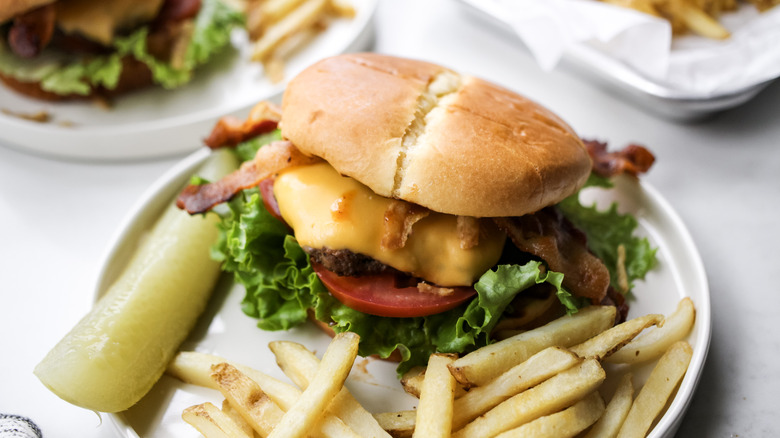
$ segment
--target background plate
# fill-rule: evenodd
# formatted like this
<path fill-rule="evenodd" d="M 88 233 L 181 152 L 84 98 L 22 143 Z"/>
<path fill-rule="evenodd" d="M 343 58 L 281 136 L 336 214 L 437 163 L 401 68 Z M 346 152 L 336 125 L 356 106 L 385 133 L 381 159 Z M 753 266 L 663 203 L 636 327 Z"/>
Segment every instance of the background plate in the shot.
<path fill-rule="evenodd" d="M 665 200 L 650 186 L 627 177 L 617 179 L 613 190 L 589 189 L 583 193 L 583 201 L 605 207 L 618 201 L 620 211 L 633 213 L 641 225 L 638 233 L 649 238 L 652 244 L 658 248 L 658 266 L 648 274 L 646 281 L 638 281 L 634 290 L 636 298 L 631 304 L 630 317 L 653 313 L 671 314 L 682 297 L 691 296 L 697 311 L 696 323 L 688 339 L 694 350 L 694 355 L 676 397 L 649 436 L 653 438 L 672 438 L 690 401 L 700 376 L 708 351 L 711 331 L 709 291 L 705 274 L 699 255 L 683 223 Z M 330 341 L 329 337 L 311 324 L 285 332 L 265 332 L 255 327 L 255 320 L 241 313 L 240 304 L 245 291 L 227 276 L 223 276 L 207 309 L 193 332 L 181 348 L 216 354 L 250 366 L 284 381 L 289 381 L 278 368 L 267 344 L 274 340 L 290 340 L 301 343 L 321 356 Z M 109 416 L 123 437 L 199 437 L 199 433 L 180 418 L 184 408 L 207 401 L 220 405 L 223 398 L 218 392 L 186 384 L 164 375 L 150 393 L 130 410 Z M 133 207 L 110 246 L 96 286 L 96 297 L 101 294 L 119 274 L 142 233 L 151 226 L 162 210 L 180 190 L 195 170 L 210 155 L 208 150 L 202 149 L 192 154 L 161 177 Z M 417 400 L 404 392 L 396 379 L 395 364 L 381 360 L 358 358 L 347 383 L 355 396 L 371 413 L 415 408 Z M 643 383 L 650 368 L 646 366 L 634 370 L 635 387 Z M 606 382 L 604 388 L 609 397 L 612 382 Z"/>
<path fill-rule="evenodd" d="M 741 88 L 726 92 L 706 93 L 673 88 L 663 83 L 651 79 L 624 63 L 586 44 L 576 44 L 574 48 L 566 52 L 561 62 L 562 68 L 577 74 L 652 113 L 668 119 L 680 121 L 691 121 L 701 119 L 719 111 L 735 107 L 749 100 L 771 83 L 774 79 L 746 85 Z M 468 12 L 493 28 L 499 28 L 504 34 L 516 37 L 519 44 L 523 43 L 492 2 L 483 2 L 479 0 L 457 0 Z"/>
<path fill-rule="evenodd" d="M 110 110 L 89 102 L 48 103 L 24 97 L 0 85 L 0 108 L 27 114 L 47 111 L 53 119 L 47 123 L 37 123 L 0 113 L 0 137 L 4 144 L 20 149 L 54 157 L 86 160 L 115 160 L 165 157 L 191 152 L 201 145 L 202 136 L 209 131 L 219 117 L 229 114 L 242 115 L 259 100 L 278 100 L 284 88 L 284 83 L 273 84 L 266 78 L 260 65 L 248 61 L 251 51 L 244 31 L 236 31 L 233 36 L 234 49 L 221 54 L 197 71 L 192 82 L 180 88 L 169 91 L 155 87 L 121 97 Z M 378 0 L 351 0 L 357 13 L 353 20 L 339 19 L 287 62 L 285 71 L 287 80 L 319 59 L 345 52 L 367 49 L 371 44 L 374 14 Z"/>

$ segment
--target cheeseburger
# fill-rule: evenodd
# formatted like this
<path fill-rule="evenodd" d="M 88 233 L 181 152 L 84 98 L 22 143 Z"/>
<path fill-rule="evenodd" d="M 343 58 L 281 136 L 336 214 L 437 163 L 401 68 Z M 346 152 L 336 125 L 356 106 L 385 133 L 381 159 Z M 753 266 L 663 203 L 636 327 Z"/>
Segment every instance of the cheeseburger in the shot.
<path fill-rule="evenodd" d="M 516 329 L 595 303 L 624 306 L 623 293 L 653 265 L 654 253 L 646 240 L 633 237 L 634 218 L 579 205 L 577 193 L 588 184 L 608 185 L 607 175 L 647 171 L 653 155 L 637 145 L 617 153 L 607 153 L 604 144 L 582 141 L 564 121 L 542 106 L 503 87 L 429 63 L 374 54 L 349 54 L 321 60 L 295 77 L 284 93 L 281 111 L 266 103 L 255 108 L 246 121 L 222 119 L 205 142 L 212 147 L 232 146 L 246 160 L 240 169 L 221 181 L 192 183 L 179 195 L 178 206 L 196 214 L 223 202 L 220 240 L 213 253 L 246 289 L 244 312 L 259 319 L 259 327 L 270 330 L 288 329 L 311 318 L 334 332 L 353 331 L 361 335 L 361 354 L 400 359 L 399 373 L 424 362 L 433 351 L 462 353 L 488 343 L 498 331 Z"/>
<path fill-rule="evenodd" d="M 191 80 L 193 70 L 230 44 L 230 31 L 243 22 L 243 16 L 217 0 L 14 0 L 0 2 L 0 78 L 8 86 L 25 95 L 46 100 L 60 100 L 93 96 L 110 97 L 155 84 L 171 89 Z"/>

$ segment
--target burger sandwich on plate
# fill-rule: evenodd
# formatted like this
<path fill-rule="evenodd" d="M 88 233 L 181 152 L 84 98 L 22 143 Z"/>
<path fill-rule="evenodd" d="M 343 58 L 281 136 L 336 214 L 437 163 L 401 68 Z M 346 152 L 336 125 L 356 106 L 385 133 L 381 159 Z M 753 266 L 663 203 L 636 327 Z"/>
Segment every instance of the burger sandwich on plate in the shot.
<path fill-rule="evenodd" d="M 228 46 L 232 29 L 243 24 L 243 15 L 218 0 L 15 0 L 0 2 L 0 78 L 9 87 L 25 95 L 40 99 L 55 100 L 91 97 L 112 97 L 154 84 L 170 89 L 185 84 L 191 79 L 194 69 Z"/>
<path fill-rule="evenodd" d="M 619 173 L 637 174 L 648 170 L 654 158 L 645 148 L 632 145 L 619 152 L 607 152 L 604 143 L 584 142 L 562 119 L 538 104 L 501 86 L 430 63 L 375 54 L 347 54 L 322 60 L 303 71 L 287 87 L 280 110 L 264 103 L 257 106 L 246 121 L 221 119 L 205 143 L 212 147 L 233 147 L 245 162 L 239 170 L 218 182 L 194 181 L 180 194 L 178 205 L 194 214 L 216 207 L 221 214 L 220 238 L 212 253 L 246 290 L 242 309 L 265 330 L 285 330 L 312 319 L 333 332 L 353 331 L 361 336 L 360 354 L 396 358 L 400 373 L 425 362 L 434 351 L 463 353 L 490 342 L 501 333 L 536 325 L 591 304 L 616 304 L 625 318 L 625 298 L 634 280 L 642 278 L 655 262 L 655 251 L 646 239 L 633 236 L 637 220 L 612 208 L 604 211 L 578 203 L 578 192 L 587 185 L 609 186 L 609 178 Z"/>

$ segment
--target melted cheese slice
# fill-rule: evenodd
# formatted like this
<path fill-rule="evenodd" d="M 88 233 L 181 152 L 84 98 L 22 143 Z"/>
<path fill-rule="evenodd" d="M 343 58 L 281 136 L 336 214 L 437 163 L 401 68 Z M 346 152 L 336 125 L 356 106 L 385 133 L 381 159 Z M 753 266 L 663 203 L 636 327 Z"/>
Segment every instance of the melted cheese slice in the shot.
<path fill-rule="evenodd" d="M 392 250 L 381 246 L 385 210 L 392 201 L 378 195 L 355 180 L 338 174 L 331 166 L 324 162 L 309 166 L 292 168 L 283 172 L 274 182 L 274 192 L 283 218 L 291 226 L 300 245 L 314 248 L 345 249 L 369 256 L 383 263 L 441 286 L 453 286 L 472 285 L 479 276 L 496 264 L 502 252 L 505 236 L 490 223 L 482 226 L 479 245 L 469 249 L 461 249 L 455 216 L 433 212 L 415 224 L 404 247 Z"/>
<path fill-rule="evenodd" d="M 62 0 L 56 3 L 57 9 L 57 24 L 66 33 L 79 33 L 106 46 L 110 45 L 117 30 L 127 29 L 140 23 L 146 22 L 156 17 L 164 0 L 107 0 L 103 1 L 87 0 Z"/>

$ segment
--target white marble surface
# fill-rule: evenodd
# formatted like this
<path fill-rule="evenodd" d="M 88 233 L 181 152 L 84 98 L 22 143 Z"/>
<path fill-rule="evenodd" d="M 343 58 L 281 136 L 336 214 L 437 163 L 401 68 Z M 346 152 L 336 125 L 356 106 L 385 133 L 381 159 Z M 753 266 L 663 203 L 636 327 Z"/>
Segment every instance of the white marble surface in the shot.
<path fill-rule="evenodd" d="M 649 146 L 657 154 L 657 164 L 646 178 L 673 205 L 689 228 L 703 258 L 712 294 L 713 330 L 710 352 L 699 387 L 678 434 L 683 437 L 773 437 L 780 429 L 776 406 L 780 400 L 780 378 L 777 373 L 780 348 L 777 325 L 780 296 L 775 278 L 780 269 L 780 226 L 780 83 L 774 84 L 748 103 L 698 123 L 677 123 L 655 117 L 567 72 L 543 73 L 516 42 L 474 21 L 451 0 L 419 2 L 408 0 L 382 2 L 377 19 L 376 51 L 426 59 L 499 82 L 544 103 L 568 121 L 582 136 L 603 139 L 616 146 L 635 141 Z M 68 405 L 47 391 L 32 374 L 33 367 L 91 306 L 93 285 L 104 250 L 117 225 L 137 197 L 178 158 L 150 162 L 95 164 L 52 160 L 0 147 L 0 325 L 0 412 L 29 416 L 41 426 L 45 437 L 111 437 L 116 433 L 106 417 Z"/>

